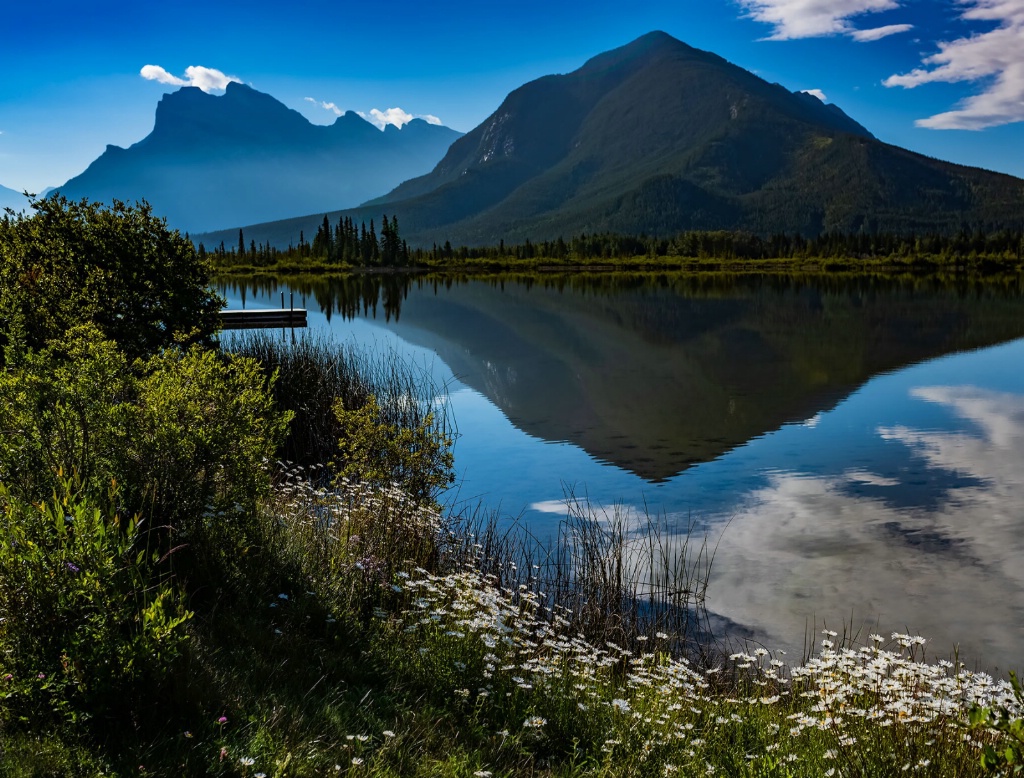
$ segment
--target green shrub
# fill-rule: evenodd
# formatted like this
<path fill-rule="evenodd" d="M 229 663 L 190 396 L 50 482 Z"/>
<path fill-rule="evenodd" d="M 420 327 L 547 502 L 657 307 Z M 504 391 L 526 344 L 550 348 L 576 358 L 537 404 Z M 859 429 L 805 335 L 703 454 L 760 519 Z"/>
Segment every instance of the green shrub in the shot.
<path fill-rule="evenodd" d="M 107 510 L 146 517 L 149 536 L 165 550 L 189 542 L 195 552 L 220 555 L 227 550 L 210 544 L 245 545 L 245 528 L 239 526 L 270 485 L 265 463 L 282 438 L 290 415 L 274 411 L 266 379 L 255 361 L 200 348 L 169 348 L 129 370 L 125 356 L 92 325 L 73 328 L 65 338 L 23 358 L 22 364 L 0 373 L 0 480 L 19 498 L 41 503 L 59 489 L 63 478 L 73 476 L 93 503 Z"/>
<path fill-rule="evenodd" d="M 220 324 L 218 315 L 224 301 L 209 289 L 210 266 L 199 258 L 190 241 L 168 228 L 164 219 L 155 217 L 147 203 L 131 206 L 115 200 L 110 206 L 53 197 L 33 202 L 34 214 L 0 218 L 0 345 L 6 346 L 8 362 L 27 350 L 39 350 L 78 324 L 93 323 L 131 359 L 148 356 L 185 339 L 191 342 L 207 341 Z"/>
<path fill-rule="evenodd" d="M 371 394 L 361 407 L 347 411 L 342 401 L 336 401 L 334 408 L 340 427 L 340 451 L 339 474 L 379 488 L 394 484 L 418 500 L 429 500 L 454 480 L 451 440 L 434 429 L 434 415 L 429 414 L 413 428 L 401 427 L 386 420 L 375 395 Z"/>
<path fill-rule="evenodd" d="M 154 577 L 155 555 L 148 553 L 138 520 L 104 510 L 74 492 L 70 482 L 63 482 L 60 494 L 38 506 L 26 503 L 0 485 L 0 611 L 0 698 L 2 706 L 30 723 L 53 715 L 74 720 L 154 700 L 161 680 L 181 655 L 187 637 L 186 624 L 192 614 L 183 608 L 178 592 L 171 582 Z"/>

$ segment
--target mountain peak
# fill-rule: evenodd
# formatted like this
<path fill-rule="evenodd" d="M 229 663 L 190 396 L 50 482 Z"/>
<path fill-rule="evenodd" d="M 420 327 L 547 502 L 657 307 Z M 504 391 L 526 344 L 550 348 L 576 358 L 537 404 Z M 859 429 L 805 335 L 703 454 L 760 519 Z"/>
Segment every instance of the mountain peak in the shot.
<path fill-rule="evenodd" d="M 84 196 L 98 200 L 146 198 L 175 227 L 196 231 L 354 206 L 430 169 L 460 134 L 445 127 L 433 133 L 385 134 L 353 112 L 347 112 L 328 126 L 316 125 L 272 96 L 243 83 L 229 82 L 223 95 L 208 94 L 195 87 L 185 87 L 164 95 L 158 103 L 152 133 L 128 149 L 111 146 L 81 174 L 59 187 L 62 193 L 74 199 Z"/>

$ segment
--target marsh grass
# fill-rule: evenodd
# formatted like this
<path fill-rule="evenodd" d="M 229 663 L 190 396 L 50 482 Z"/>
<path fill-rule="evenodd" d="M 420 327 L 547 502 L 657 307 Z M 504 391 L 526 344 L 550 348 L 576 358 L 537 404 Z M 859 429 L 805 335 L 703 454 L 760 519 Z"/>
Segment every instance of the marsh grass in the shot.
<path fill-rule="evenodd" d="M 260 330 L 225 334 L 221 347 L 238 355 L 257 359 L 268 376 L 277 374 L 271 392 L 278 408 L 295 414 L 280 454 L 282 460 L 307 465 L 329 463 L 336 457 L 341 427 L 333 411 L 334 403 L 340 399 L 347 411 L 363 408 L 372 396 L 378 401 L 381 422 L 403 429 L 417 429 L 431 416 L 430 433 L 452 439 L 458 432 L 444 402 L 444 387 L 436 387 L 423 368 L 412 365 L 395 351 L 371 350 L 353 343 L 337 342 L 322 334 L 305 333 L 297 337 Z"/>

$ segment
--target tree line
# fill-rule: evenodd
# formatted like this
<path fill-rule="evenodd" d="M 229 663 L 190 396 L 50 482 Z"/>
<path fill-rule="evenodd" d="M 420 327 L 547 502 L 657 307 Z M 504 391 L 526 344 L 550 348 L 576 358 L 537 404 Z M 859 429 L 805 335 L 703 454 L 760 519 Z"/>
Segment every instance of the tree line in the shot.
<path fill-rule="evenodd" d="M 210 253 L 201 242 L 198 247 L 199 257 L 211 257 L 218 265 L 234 265 L 245 264 L 259 266 L 272 265 L 279 261 L 298 261 L 317 260 L 331 264 L 366 267 L 403 267 L 411 264 L 412 257 L 406 241 L 400 237 L 397 217 L 390 218 L 384 213 L 379 235 L 373 220 L 356 224 L 352 217 L 340 217 L 333 228 L 326 214 L 312 241 L 307 241 L 303 231 L 300 232 L 298 245 L 281 250 L 267 242 L 258 244 L 252 239 L 246 247 L 244 229 L 239 229 L 238 245 L 229 249 L 223 242 Z"/>
<path fill-rule="evenodd" d="M 992 232 L 965 228 L 955 234 L 923 234 L 826 232 L 813 237 L 784 233 L 765 236 L 741 231 L 688 231 L 669 237 L 601 233 L 583 234 L 566 239 L 506 243 L 503 239 L 497 245 L 454 248 L 450 242 L 412 249 L 400 235 L 397 218 L 384 215 L 379 236 L 373 222 L 356 224 L 350 217 L 341 217 L 333 227 L 326 215 L 311 244 L 300 231 L 299 244 L 283 250 L 253 241 L 246 247 L 242 229 L 237 247 L 226 248 L 223 243 L 211 253 L 215 263 L 222 266 L 245 265 L 265 266 L 281 261 L 294 262 L 315 261 L 342 266 L 369 267 L 401 267 L 463 263 L 468 261 L 553 260 L 564 262 L 608 262 L 639 257 L 726 260 L 801 259 L 862 259 L 932 257 L 947 262 L 983 258 L 1020 261 L 1024 255 L 1024 230 L 1004 229 Z M 205 247 L 200 243 L 199 256 L 208 256 Z"/>

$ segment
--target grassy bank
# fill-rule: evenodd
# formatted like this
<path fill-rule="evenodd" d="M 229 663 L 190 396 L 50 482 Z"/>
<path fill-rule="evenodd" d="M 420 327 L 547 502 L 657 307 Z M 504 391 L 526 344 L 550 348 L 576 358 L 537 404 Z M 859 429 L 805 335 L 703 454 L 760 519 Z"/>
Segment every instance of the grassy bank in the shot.
<path fill-rule="evenodd" d="M 304 258 L 286 257 L 267 263 L 256 264 L 242 260 L 216 265 L 217 273 L 226 277 L 260 275 L 426 272 L 455 273 L 537 272 L 593 272 L 622 271 L 645 272 L 862 272 L 905 273 L 949 272 L 973 274 L 1017 274 L 1024 270 L 1024 263 L 1015 256 L 989 255 L 962 257 L 922 254 L 870 257 L 824 257 L 806 256 L 751 259 L 722 257 L 651 256 L 647 255 L 590 259 L 542 257 L 519 258 L 514 256 L 491 257 L 487 256 L 437 260 L 426 258 L 414 265 L 402 268 L 379 268 L 340 264 L 313 257 Z"/>

